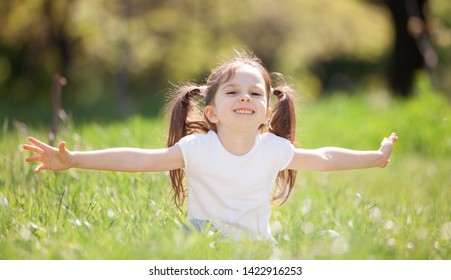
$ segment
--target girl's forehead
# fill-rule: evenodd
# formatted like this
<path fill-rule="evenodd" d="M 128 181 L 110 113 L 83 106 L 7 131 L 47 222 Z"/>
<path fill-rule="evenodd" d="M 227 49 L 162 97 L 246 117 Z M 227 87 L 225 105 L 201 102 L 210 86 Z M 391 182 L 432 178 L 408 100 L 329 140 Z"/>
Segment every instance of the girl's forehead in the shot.
<path fill-rule="evenodd" d="M 229 80 L 230 81 L 226 81 L 223 85 L 239 83 L 242 84 L 259 84 L 264 86 L 265 85 L 265 81 L 261 72 L 259 69 L 253 66 L 247 64 L 243 64 L 243 65 L 237 67 L 234 74 Z"/>

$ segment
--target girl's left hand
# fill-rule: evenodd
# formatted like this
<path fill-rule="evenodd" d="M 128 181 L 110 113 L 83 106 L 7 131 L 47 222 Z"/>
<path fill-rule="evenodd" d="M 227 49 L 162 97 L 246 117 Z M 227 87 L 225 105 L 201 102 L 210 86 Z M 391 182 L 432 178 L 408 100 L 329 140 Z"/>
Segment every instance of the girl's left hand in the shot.
<path fill-rule="evenodd" d="M 379 149 L 383 156 L 383 159 L 380 167 L 385 167 L 390 161 L 389 159 L 392 152 L 393 144 L 394 142 L 398 141 L 398 137 L 397 137 L 396 133 L 393 132 L 388 138 L 384 138 Z"/>

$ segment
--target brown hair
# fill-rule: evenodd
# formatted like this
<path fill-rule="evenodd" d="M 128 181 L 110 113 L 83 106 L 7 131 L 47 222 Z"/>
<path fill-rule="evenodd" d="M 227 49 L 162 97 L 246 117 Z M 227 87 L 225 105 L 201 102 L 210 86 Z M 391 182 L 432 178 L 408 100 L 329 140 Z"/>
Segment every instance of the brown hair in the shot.
<path fill-rule="evenodd" d="M 280 86 L 272 90 L 271 85 L 271 76 L 257 57 L 247 53 L 237 53 L 236 57 L 232 60 L 221 65 L 212 70 L 207 80 L 206 87 L 188 83 L 175 88 L 172 99 L 168 110 L 170 122 L 167 146 L 170 147 L 177 143 L 184 136 L 195 133 L 206 133 L 210 130 L 216 131 L 216 126 L 207 119 L 203 114 L 201 108 L 211 104 L 220 85 L 228 81 L 233 78 L 237 69 L 243 65 L 249 65 L 258 69 L 261 73 L 265 82 L 268 99 L 267 102 L 269 108 L 271 95 L 277 96 L 278 101 L 272 113 L 267 130 L 276 135 L 287 139 L 294 144 L 296 123 L 295 114 L 295 106 L 293 100 L 293 90 L 287 85 Z M 296 177 L 296 170 L 284 170 L 279 172 L 273 194 L 272 201 L 280 201 L 279 205 L 283 204 L 288 198 L 294 185 Z M 173 201 L 180 210 L 186 196 L 186 190 L 183 182 L 185 175 L 183 168 L 170 171 L 170 176 L 174 192 Z M 205 95 L 203 107 L 201 105 L 201 97 Z M 265 130 L 265 124 L 260 127 L 261 132 Z"/>

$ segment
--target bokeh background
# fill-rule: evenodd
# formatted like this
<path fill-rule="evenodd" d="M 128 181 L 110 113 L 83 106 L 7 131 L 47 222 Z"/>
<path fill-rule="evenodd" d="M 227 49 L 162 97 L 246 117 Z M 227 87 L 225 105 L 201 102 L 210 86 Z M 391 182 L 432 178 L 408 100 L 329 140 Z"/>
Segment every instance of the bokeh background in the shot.
<path fill-rule="evenodd" d="M 163 96 L 171 85 L 187 81 L 202 83 L 212 67 L 232 56 L 234 49 L 251 51 L 261 58 L 269 70 L 283 73 L 305 99 L 312 99 L 338 92 L 399 96 L 407 97 L 415 95 L 418 75 L 430 81 L 437 90 L 451 98 L 451 2 L 446 0 L 421 1 L 417 0 L 398 1 L 394 0 L 316 0 L 220 0 L 216 1 L 202 0 L 69 0 L 3 0 L 0 4 L 0 118 L 16 119 L 25 122 L 49 122 L 51 117 L 51 91 L 54 74 L 61 73 L 68 82 L 63 88 L 62 98 L 63 108 L 70 113 L 74 121 L 122 118 L 138 113 L 148 115 L 158 114 L 165 101 Z"/>
<path fill-rule="evenodd" d="M 418 259 L 451 260 L 451 125 L 451 0 L 108 0 L 0 0 L 0 259 L 362 259 Z M 313 148 L 331 145 L 355 149 L 376 149 L 383 137 L 394 130 L 399 136 L 388 168 L 340 172 L 299 172 L 294 192 L 284 206 L 272 209 L 271 227 L 279 247 L 251 242 L 228 242 L 219 235 L 181 235 L 180 225 L 186 222 L 186 215 L 177 210 L 171 200 L 172 191 L 167 173 L 137 173 L 93 172 L 74 169 L 64 172 L 33 173 L 35 165 L 23 161 L 30 154 L 21 147 L 29 135 L 54 144 L 66 139 L 70 150 L 87 150 L 126 146 L 157 149 L 165 145 L 168 126 L 162 115 L 171 85 L 189 81 L 203 83 L 211 68 L 234 55 L 234 50 L 249 50 L 259 56 L 270 71 L 284 73 L 287 81 L 297 90 L 297 146 Z M 60 101 L 64 110 L 54 106 Z"/>

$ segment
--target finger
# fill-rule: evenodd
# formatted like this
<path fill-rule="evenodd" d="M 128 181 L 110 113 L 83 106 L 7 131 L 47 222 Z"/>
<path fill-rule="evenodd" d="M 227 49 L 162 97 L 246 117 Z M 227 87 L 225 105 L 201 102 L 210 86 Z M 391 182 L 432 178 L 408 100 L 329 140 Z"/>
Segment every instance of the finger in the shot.
<path fill-rule="evenodd" d="M 38 173 L 42 170 L 46 168 L 45 167 L 44 164 L 43 164 L 39 165 L 39 166 L 35 168 L 34 173 Z"/>
<path fill-rule="evenodd" d="M 389 143 L 393 143 L 397 141 L 397 139 L 398 141 L 397 136 L 393 135 L 391 135 L 388 140 L 391 142 Z"/>
<path fill-rule="evenodd" d="M 398 140 L 398 137 L 394 131 L 390 136 L 390 137 L 394 142 Z"/>
<path fill-rule="evenodd" d="M 50 146 L 32 137 L 28 137 L 28 141 L 32 143 L 41 148 L 50 147 Z"/>
<path fill-rule="evenodd" d="M 44 151 L 40 148 L 39 147 L 26 144 L 24 144 L 23 147 L 24 149 L 29 151 L 39 153 L 37 154 L 42 154 L 43 152 Z"/>
<path fill-rule="evenodd" d="M 66 143 L 63 141 L 62 140 L 59 144 L 59 152 L 62 153 L 66 151 Z"/>
<path fill-rule="evenodd" d="M 24 161 L 29 162 L 42 161 L 42 157 L 39 155 L 35 156 L 34 156 L 26 158 L 26 160 Z"/>

